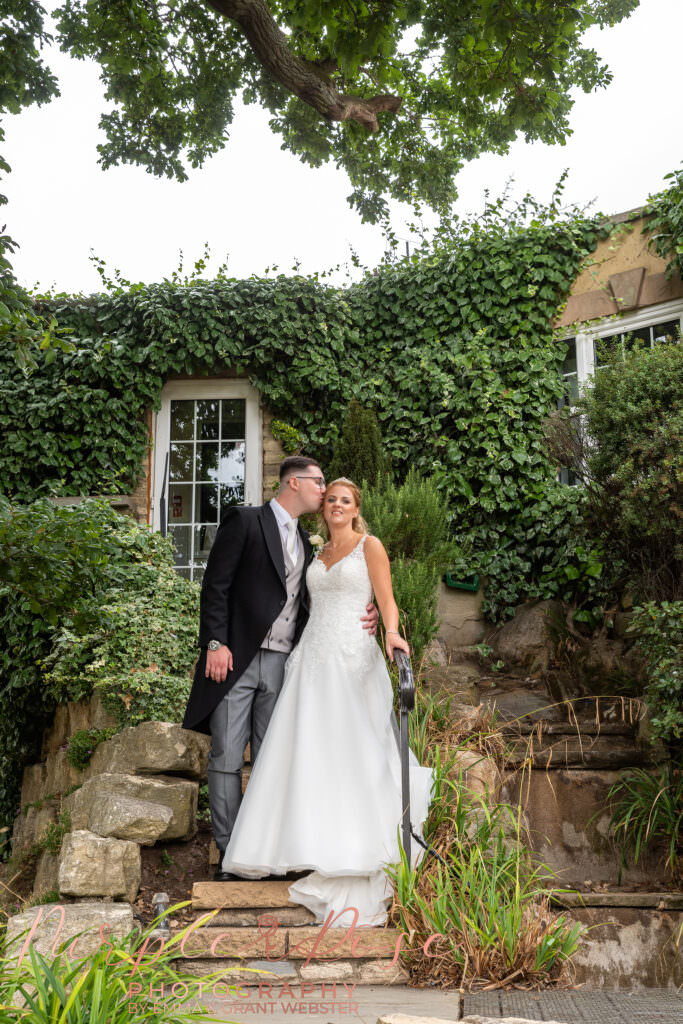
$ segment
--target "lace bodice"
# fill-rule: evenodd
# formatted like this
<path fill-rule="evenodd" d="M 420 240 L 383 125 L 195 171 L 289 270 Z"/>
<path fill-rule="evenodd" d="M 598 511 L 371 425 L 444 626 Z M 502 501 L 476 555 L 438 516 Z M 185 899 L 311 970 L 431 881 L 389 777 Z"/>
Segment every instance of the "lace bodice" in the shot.
<path fill-rule="evenodd" d="M 377 650 L 377 642 L 363 627 L 360 619 L 366 612 L 366 606 L 372 599 L 373 593 L 364 553 L 366 534 L 351 552 L 327 569 L 317 554 L 310 564 L 307 571 L 306 582 L 310 597 L 310 616 L 295 652 L 305 644 L 328 652 L 341 651 L 345 658 L 356 656 L 364 657 Z"/>

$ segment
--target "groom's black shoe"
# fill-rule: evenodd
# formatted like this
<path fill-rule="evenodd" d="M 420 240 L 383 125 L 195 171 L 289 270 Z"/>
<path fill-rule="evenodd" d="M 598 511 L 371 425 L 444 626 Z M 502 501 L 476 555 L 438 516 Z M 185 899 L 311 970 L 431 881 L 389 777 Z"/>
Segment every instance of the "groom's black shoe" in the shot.
<path fill-rule="evenodd" d="M 245 881 L 242 877 L 229 872 L 223 871 L 221 866 L 225 852 L 225 849 L 219 847 L 219 857 L 218 866 L 214 874 L 213 879 L 215 881 Z"/>

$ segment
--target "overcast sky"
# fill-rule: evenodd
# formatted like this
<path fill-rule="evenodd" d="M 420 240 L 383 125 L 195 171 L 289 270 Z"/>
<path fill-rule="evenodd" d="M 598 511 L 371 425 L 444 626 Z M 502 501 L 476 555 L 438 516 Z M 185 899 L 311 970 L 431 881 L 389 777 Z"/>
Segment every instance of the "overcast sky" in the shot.
<path fill-rule="evenodd" d="M 304 273 L 348 263 L 351 246 L 367 266 L 379 262 L 385 245 L 379 228 L 363 224 L 345 201 L 350 189 L 346 174 L 331 167 L 313 170 L 279 148 L 278 137 L 270 133 L 267 113 L 254 106 L 238 109 L 227 148 L 181 183 L 154 178 L 139 167 L 127 166 L 102 171 L 97 163 L 98 119 L 104 103 L 96 65 L 74 61 L 55 51 L 49 61 L 60 82 L 61 98 L 42 108 L 31 108 L 5 121 L 7 144 L 2 148 L 13 170 L 2 186 L 10 201 L 0 214 L 20 248 L 12 262 L 23 285 L 71 292 L 100 290 L 100 281 L 88 257 L 91 250 L 130 279 L 153 282 L 173 273 L 182 248 L 188 268 L 209 242 L 215 267 L 227 257 L 229 274 L 240 277 L 261 273 L 274 264 L 287 273 L 297 259 Z M 514 194 L 529 192 L 547 201 L 564 167 L 570 171 L 564 199 L 583 203 L 596 199 L 596 209 L 612 214 L 638 206 L 664 185 L 663 175 L 679 166 L 683 157 L 680 107 L 683 0 L 641 0 L 640 8 L 621 25 L 585 36 L 613 71 L 612 85 L 588 96 L 579 91 L 571 117 L 572 134 L 564 146 L 516 143 L 508 157 L 482 157 L 459 175 L 460 214 L 480 211 L 486 187 L 496 197 L 514 175 Z M 392 226 L 399 235 L 407 234 L 399 207 Z"/>

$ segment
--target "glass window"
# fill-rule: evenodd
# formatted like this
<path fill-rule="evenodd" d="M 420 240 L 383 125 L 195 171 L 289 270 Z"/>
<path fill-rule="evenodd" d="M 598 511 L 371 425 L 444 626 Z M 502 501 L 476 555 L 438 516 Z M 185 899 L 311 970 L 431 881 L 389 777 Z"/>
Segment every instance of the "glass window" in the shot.
<path fill-rule="evenodd" d="M 595 369 L 599 369 L 606 364 L 609 356 L 618 348 L 623 356 L 626 352 L 634 349 L 640 345 L 651 348 L 656 344 L 667 343 L 674 343 L 680 341 L 680 319 L 674 319 L 640 327 L 629 331 L 617 333 L 601 338 L 594 338 Z"/>
<path fill-rule="evenodd" d="M 170 447 L 167 522 L 169 535 L 173 538 L 175 550 L 174 558 L 177 571 L 188 579 L 201 580 L 208 555 L 222 517 L 231 505 L 243 503 L 245 493 L 246 441 L 245 433 L 246 399 L 186 399 L 170 401 Z"/>

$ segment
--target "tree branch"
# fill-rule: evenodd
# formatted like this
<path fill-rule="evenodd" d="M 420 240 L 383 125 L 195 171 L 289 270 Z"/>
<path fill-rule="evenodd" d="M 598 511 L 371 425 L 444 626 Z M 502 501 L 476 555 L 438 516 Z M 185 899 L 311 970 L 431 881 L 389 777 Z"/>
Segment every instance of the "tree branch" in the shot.
<path fill-rule="evenodd" d="M 377 115 L 380 111 L 397 112 L 401 105 L 401 97 L 390 94 L 383 94 L 370 98 L 340 93 L 329 79 L 327 71 L 332 69 L 331 62 L 310 62 L 293 53 L 287 38 L 275 21 L 265 0 L 206 0 L 209 6 L 222 16 L 232 20 L 240 27 L 257 59 L 268 72 L 288 90 L 329 120 L 335 121 L 354 120 L 371 132 L 379 131 Z"/>

